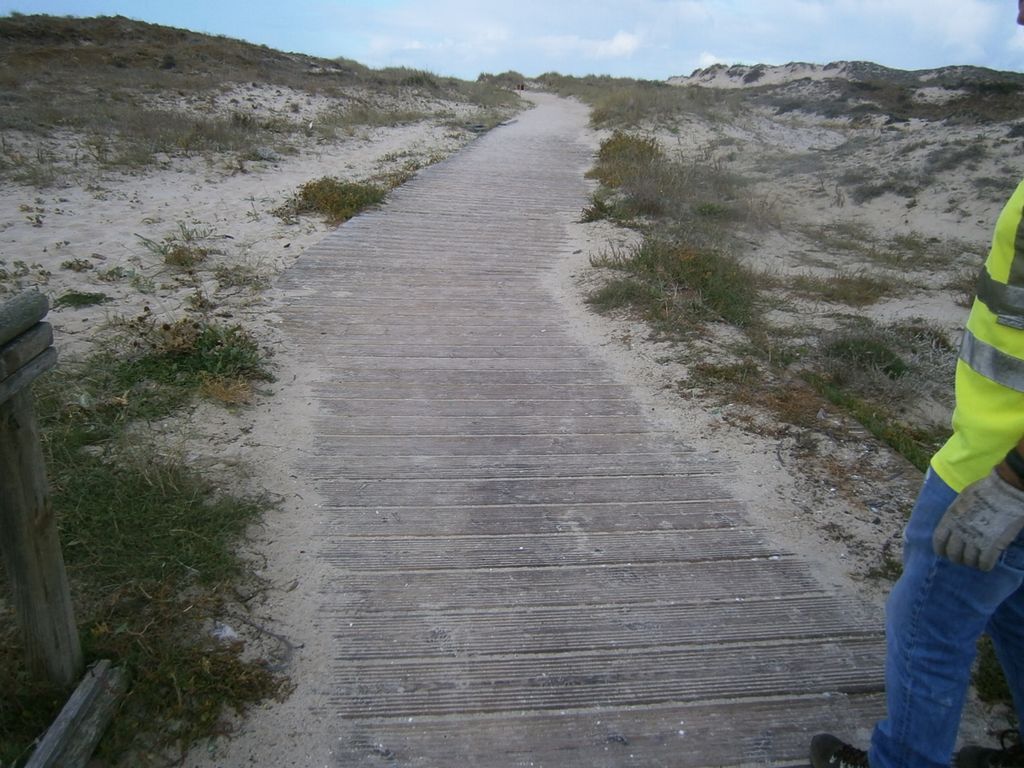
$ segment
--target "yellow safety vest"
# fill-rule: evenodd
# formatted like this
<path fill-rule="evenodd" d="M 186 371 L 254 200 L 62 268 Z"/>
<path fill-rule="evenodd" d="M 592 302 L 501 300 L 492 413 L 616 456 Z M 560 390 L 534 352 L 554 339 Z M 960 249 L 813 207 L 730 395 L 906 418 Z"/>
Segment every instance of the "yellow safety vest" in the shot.
<path fill-rule="evenodd" d="M 956 371 L 956 405 L 953 415 L 953 435 L 932 459 L 931 466 L 945 482 L 958 492 L 990 472 L 1012 446 L 1024 438 L 1024 222 L 1024 185 L 1023 181 L 1008 201 L 997 222 L 989 255 L 979 277 L 976 295 L 966 327 Z"/>

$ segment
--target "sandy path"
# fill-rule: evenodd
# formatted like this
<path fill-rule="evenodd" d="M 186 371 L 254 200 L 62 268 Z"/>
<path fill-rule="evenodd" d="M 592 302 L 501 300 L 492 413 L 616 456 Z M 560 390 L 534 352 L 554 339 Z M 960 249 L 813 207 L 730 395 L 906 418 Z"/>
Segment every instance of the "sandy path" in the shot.
<path fill-rule="evenodd" d="M 650 408 L 568 317 L 572 311 L 553 288 L 574 247 L 570 226 L 584 203 L 590 153 L 584 108 L 538 94 L 539 107 L 396 191 L 385 207 L 353 220 L 304 253 L 278 284 L 278 298 L 294 380 L 281 382 L 277 407 L 261 415 L 255 434 L 281 434 L 276 461 L 267 464 L 268 481 L 294 491 L 286 510 L 268 524 L 269 576 L 284 588 L 270 609 L 296 649 L 290 671 L 299 689 L 287 703 L 257 711 L 235 740 L 207 756 L 215 765 L 732 765 L 801 760 L 809 733 L 827 727 L 853 734 L 879 713 L 881 641 L 859 606 L 822 583 L 806 559 L 771 541 L 730 490 L 737 468 L 692 448 L 685 431 Z"/>

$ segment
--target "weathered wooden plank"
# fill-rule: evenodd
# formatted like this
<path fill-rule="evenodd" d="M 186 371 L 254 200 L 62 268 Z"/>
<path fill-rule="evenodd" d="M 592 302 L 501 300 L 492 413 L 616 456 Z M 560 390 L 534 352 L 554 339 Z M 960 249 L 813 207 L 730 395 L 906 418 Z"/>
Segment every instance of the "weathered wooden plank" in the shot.
<path fill-rule="evenodd" d="M 49 323 L 41 322 L 31 327 L 5 345 L 0 346 L 0 381 L 2 381 L 35 358 L 53 343 L 53 334 L 52 327 Z"/>
<path fill-rule="evenodd" d="M 544 313 L 551 310 L 551 302 L 532 291 L 519 293 L 502 290 L 481 291 L 472 287 L 454 286 L 450 283 L 401 285 L 401 279 L 396 282 L 384 280 L 376 284 L 364 282 L 355 290 L 349 287 L 333 285 L 332 293 L 344 307 L 344 314 L 353 309 L 363 308 L 379 312 L 381 308 L 400 306 L 406 308 L 431 307 L 436 306 L 442 309 L 474 310 L 481 313 L 496 309 L 503 314 L 508 311 L 517 312 L 527 311 Z"/>
<path fill-rule="evenodd" d="M 437 537 L 413 537 L 400 533 L 388 538 L 339 538 L 322 549 L 322 557 L 348 570 L 399 572 L 405 570 L 505 568 L 579 565 L 594 566 L 617 564 L 692 562 L 778 557 L 783 553 L 747 528 L 713 528 L 700 530 L 636 531 L 625 534 L 586 534 L 576 531 L 528 536 L 492 534 L 487 536 L 450 534 L 441 540 Z"/>
<path fill-rule="evenodd" d="M 658 432 L 650 429 L 610 434 L 457 434 L 428 435 L 418 434 L 314 434 L 313 455 L 337 458 L 342 463 L 346 456 L 385 456 L 434 455 L 457 456 L 503 454 L 509 457 L 524 455 L 596 455 L 609 456 L 634 453 L 649 453 L 659 451 L 687 450 L 675 432 Z"/>
<path fill-rule="evenodd" d="M 57 351 L 51 347 L 47 347 L 44 351 L 18 369 L 12 374 L 0 381 L 0 404 L 5 403 L 27 388 L 43 373 L 57 364 Z"/>
<path fill-rule="evenodd" d="M 585 349 L 575 345 L 534 345 L 502 343 L 458 344 L 446 343 L 431 344 L 419 343 L 353 344 L 343 340 L 325 341 L 320 350 L 332 359 L 358 358 L 362 360 L 375 360 L 399 358 L 415 358 L 425 360 L 428 367 L 433 360 L 471 360 L 516 359 L 543 360 L 555 359 L 566 363 L 587 360 Z"/>
<path fill-rule="evenodd" d="M 313 383 L 346 385 L 356 383 L 367 383 L 389 385 L 397 384 L 401 385 L 412 384 L 470 386 L 482 385 L 503 386 L 515 386 L 522 385 L 564 387 L 599 384 L 621 384 L 607 370 L 539 370 L 531 369 L 479 370 L 460 361 L 462 366 L 426 367 L 407 366 L 399 367 L 354 366 L 347 367 L 341 363 L 323 357 L 321 353 L 311 351 L 306 355 L 311 362 L 318 367 L 313 376 Z"/>
<path fill-rule="evenodd" d="M 868 726 L 884 714 L 884 697 L 878 694 L 845 695 L 831 692 L 797 698 L 681 703 L 626 708 L 604 707 L 493 714 L 468 713 L 453 717 L 360 718 L 339 722 L 336 727 L 337 759 L 341 764 L 356 766 L 390 765 L 399 768 L 428 768 L 439 764 L 437 755 L 443 755 L 445 765 L 530 767 L 535 768 L 622 768 L 626 766 L 660 766 L 678 768 L 704 768 L 708 766 L 807 766 L 809 734 L 830 730 L 867 744 Z"/>
<path fill-rule="evenodd" d="M 478 373 L 511 371 L 517 373 L 525 371 L 544 373 L 607 373 L 603 366 L 587 358 L 515 357 L 467 357 L 463 358 L 445 357 L 411 356 L 395 358 L 356 354 L 350 355 L 325 355 L 330 364 L 325 369 L 328 373 L 339 367 L 346 371 L 370 370 L 375 371 L 462 371 Z"/>
<path fill-rule="evenodd" d="M 41 320 L 48 312 L 49 306 L 48 297 L 36 290 L 28 290 L 0 303 L 0 346 L 4 345 L 29 329 Z"/>
<path fill-rule="evenodd" d="M 558 319 L 557 315 L 548 313 L 542 305 L 526 305 L 506 304 L 495 302 L 499 306 L 490 306 L 483 304 L 468 304 L 464 302 L 428 299 L 414 300 L 407 298 L 401 301 L 373 303 L 346 303 L 339 317 L 354 319 L 380 317 L 381 313 L 385 313 L 391 318 L 400 318 L 430 317 L 434 320 L 449 324 L 460 320 L 465 323 L 470 324 L 484 312 L 491 311 L 499 312 L 509 320 L 510 325 L 526 322 L 535 322 L 540 318 L 556 326 Z"/>
<path fill-rule="evenodd" d="M 880 628 L 871 626 L 860 613 L 849 611 L 849 605 L 831 595 L 794 595 L 787 598 L 689 604 L 634 604 L 588 607 L 585 621 L 579 621 L 576 607 L 518 609 L 501 606 L 483 610 L 433 612 L 409 609 L 352 616 L 346 611 L 325 613 L 336 620 L 338 659 L 376 659 L 416 658 L 424 661 L 433 656 L 463 658 L 574 651 L 642 649 L 651 647 L 702 646 L 712 643 L 760 643 L 813 638 L 856 637 L 880 638 Z"/>
<path fill-rule="evenodd" d="M 421 416 L 390 416 L 384 412 L 373 416 L 339 416 L 332 418 L 328 415 L 322 416 L 317 425 L 319 436 L 326 437 L 337 435 L 500 435 L 633 434 L 642 429 L 646 423 L 636 416 L 539 416 L 455 416 L 443 417 Z"/>
<path fill-rule="evenodd" d="M 88 669 L 82 681 L 70 697 L 55 721 L 49 728 L 26 764 L 26 768 L 85 768 L 128 686 L 128 676 L 123 667 L 112 667 L 108 660 L 101 660 Z"/>
<path fill-rule="evenodd" d="M 746 524 L 742 507 L 734 499 L 712 500 L 667 501 L 591 504 L 536 505 L 526 506 L 395 507 L 383 508 L 349 507 L 329 503 L 322 506 L 329 519 L 324 524 L 325 530 L 337 535 L 354 537 L 400 533 L 410 535 L 435 536 L 470 534 L 484 535 L 533 533 L 542 534 L 571 532 L 588 533 L 664 530 L 693 530 L 705 528 L 727 528 Z"/>
<path fill-rule="evenodd" d="M 640 408 L 634 400 L 625 399 L 579 400 L 541 400 L 537 401 L 508 399 L 498 400 L 380 399 L 372 400 L 332 399 L 323 401 L 322 412 L 331 416 L 346 417 L 376 416 L 412 418 L 466 417 L 545 417 L 634 416 L 640 414 Z"/>
<path fill-rule="evenodd" d="M 725 459 L 713 462 L 704 457 L 694 458 L 692 454 L 651 453 L 618 454 L 582 454 L 526 455 L 401 456 L 385 457 L 365 454 L 348 455 L 342 460 L 335 456 L 316 455 L 307 464 L 310 476 L 316 480 L 447 479 L 487 479 L 535 477 L 539 478 L 597 476 L 609 477 L 724 474 L 736 470 L 735 463 Z"/>
<path fill-rule="evenodd" d="M 345 315 L 332 318 L 330 338 L 349 343 L 384 344 L 400 340 L 404 343 L 439 344 L 445 343 L 450 344 L 486 342 L 491 343 L 525 344 L 541 342 L 553 336 L 559 344 L 566 342 L 570 337 L 557 334 L 557 330 L 543 323 L 521 323 L 514 326 L 488 326 L 464 323 L 445 325 L 436 322 L 426 325 L 418 318 L 402 323 L 396 319 L 385 323 L 377 319 L 361 321 Z M 319 332 L 324 320 L 323 315 L 312 314 L 304 321 L 293 319 L 291 324 L 294 329 Z"/>
<path fill-rule="evenodd" d="M 321 491 L 328 501 L 342 498 L 347 506 L 391 507 L 398 506 L 520 505 L 566 503 L 577 504 L 617 502 L 707 500 L 730 498 L 714 475 L 701 476 L 693 474 L 684 476 L 472 479 L 413 480 L 402 481 L 380 480 L 363 481 L 325 480 L 320 483 Z"/>
<path fill-rule="evenodd" d="M 385 608 L 392 611 L 399 607 L 436 610 L 463 610 L 500 605 L 520 607 L 559 606 L 577 606 L 582 616 L 587 606 L 614 604 L 759 599 L 791 595 L 820 594 L 824 589 L 801 562 L 787 558 L 718 562 L 645 564 L 586 567 L 556 566 L 541 568 L 407 571 L 385 579 L 378 572 L 337 570 L 344 578 L 345 591 L 330 596 L 329 605 L 368 613 Z"/>
<path fill-rule="evenodd" d="M 630 649 L 628 653 L 574 650 L 570 653 L 514 655 L 469 659 L 458 657 L 433 657 L 428 665 L 417 659 L 362 660 L 338 659 L 331 666 L 337 688 L 329 697 L 343 717 L 387 716 L 395 717 L 590 707 L 628 707 L 729 698 L 819 694 L 829 692 L 852 694 L 876 693 L 883 690 L 884 643 L 874 638 L 847 638 L 843 640 L 819 639 L 755 645 L 717 644 L 691 648 Z"/>
<path fill-rule="evenodd" d="M 461 401 L 505 399 L 522 399 L 537 402 L 543 400 L 563 401 L 572 399 L 585 401 L 606 400 L 619 401 L 629 396 L 630 389 L 618 384 L 577 384 L 573 385 L 490 383 L 464 384 L 453 382 L 434 383 L 411 380 L 386 383 L 382 382 L 314 383 L 311 389 L 321 403 L 329 403 L 338 400 L 358 400 L 372 398 L 376 400 L 424 398 L 443 398 Z"/>

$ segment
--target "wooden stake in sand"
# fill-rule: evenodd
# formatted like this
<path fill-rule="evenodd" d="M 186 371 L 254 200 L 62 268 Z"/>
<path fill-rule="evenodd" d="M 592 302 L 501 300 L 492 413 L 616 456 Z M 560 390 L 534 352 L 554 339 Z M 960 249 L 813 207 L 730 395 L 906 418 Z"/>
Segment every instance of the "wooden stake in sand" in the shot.
<path fill-rule="evenodd" d="M 12 590 L 13 603 L 22 633 L 30 670 L 36 676 L 61 686 L 71 686 L 82 672 L 83 660 L 48 486 L 36 419 L 30 391 L 32 381 L 56 363 L 56 352 L 52 347 L 52 328 L 41 321 L 48 311 L 48 301 L 44 295 L 30 290 L 0 305 L 0 548 Z"/>

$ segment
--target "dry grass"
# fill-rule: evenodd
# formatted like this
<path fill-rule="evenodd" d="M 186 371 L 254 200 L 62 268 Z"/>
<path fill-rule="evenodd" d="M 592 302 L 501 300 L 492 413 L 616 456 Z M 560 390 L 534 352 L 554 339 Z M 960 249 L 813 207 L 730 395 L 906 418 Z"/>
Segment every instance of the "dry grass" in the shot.
<path fill-rule="evenodd" d="M 201 378 L 199 386 L 199 393 L 207 398 L 229 406 L 248 405 L 253 401 L 254 393 L 251 382 L 244 378 L 229 376 L 205 374 Z"/>

